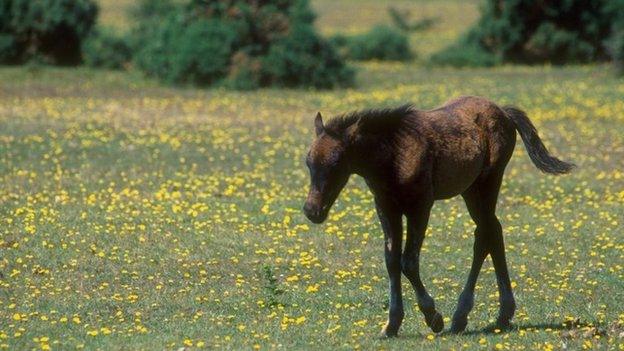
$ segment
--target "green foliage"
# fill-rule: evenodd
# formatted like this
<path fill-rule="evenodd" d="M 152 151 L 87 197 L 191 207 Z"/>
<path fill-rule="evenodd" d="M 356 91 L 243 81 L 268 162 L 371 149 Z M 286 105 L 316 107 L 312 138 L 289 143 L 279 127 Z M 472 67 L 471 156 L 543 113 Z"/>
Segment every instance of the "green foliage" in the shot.
<path fill-rule="evenodd" d="M 430 62 L 436 65 L 460 67 L 468 66 L 477 67 L 488 67 L 496 65 L 499 61 L 496 56 L 477 45 L 472 45 L 465 41 L 460 41 L 434 54 L 430 58 Z"/>
<path fill-rule="evenodd" d="M 19 55 L 19 50 L 16 42 L 13 36 L 8 34 L 0 34 L 0 63 L 15 63 Z"/>
<path fill-rule="evenodd" d="M 96 3 L 92 0 L 1 0 L 0 5 L 0 63 L 7 64 L 19 64 L 34 60 L 50 64 L 67 65 L 74 65 L 81 62 L 81 43 L 89 34 L 95 22 L 98 10 Z"/>
<path fill-rule="evenodd" d="M 215 19 L 204 19 L 185 25 L 172 16 L 146 43 L 144 48 L 137 56 L 137 63 L 147 74 L 160 78 L 167 82 L 177 84 L 192 84 L 202 86 L 209 85 L 224 77 L 228 70 L 229 61 L 233 45 L 236 38 L 236 32 L 233 27 Z"/>
<path fill-rule="evenodd" d="M 111 30 L 98 28 L 89 35 L 83 44 L 82 48 L 84 63 L 88 66 L 111 69 L 121 69 L 128 65 L 132 58 L 132 49 L 127 38 L 117 34 Z"/>
<path fill-rule="evenodd" d="M 619 75 L 624 75 L 624 30 L 618 30 L 612 35 L 607 43 L 609 50 L 618 73 Z"/>
<path fill-rule="evenodd" d="M 615 0 L 608 2 L 604 9 L 605 15 L 612 18 L 612 33 L 605 43 L 611 57 L 619 74 L 624 76 L 624 0 Z"/>
<path fill-rule="evenodd" d="M 610 34 L 612 18 L 603 10 L 610 2 L 606 0 L 591 1 L 573 0 L 546 2 L 537 2 L 530 0 L 488 0 L 482 10 L 481 18 L 458 43 L 435 56 L 437 59 L 446 58 L 441 63 L 452 61 L 469 65 L 483 62 L 479 60 L 459 60 L 458 56 L 487 58 L 481 51 L 496 57 L 498 62 L 547 63 L 557 64 L 587 62 L 607 59 L 607 54 L 603 41 Z M 466 49 L 470 51 L 463 54 L 451 52 L 458 49 Z"/>
<path fill-rule="evenodd" d="M 561 29 L 551 22 L 544 22 L 538 27 L 525 45 L 525 49 L 532 59 L 541 62 L 546 62 L 550 61 L 560 64 L 568 62 L 590 62 L 597 54 L 597 48 L 589 42 L 582 39 L 577 31 Z"/>
<path fill-rule="evenodd" d="M 279 282 L 275 276 L 274 271 L 271 265 L 264 265 L 262 271 L 263 269 L 264 287 L 267 301 L 266 306 L 272 308 L 276 307 L 281 305 L 280 300 L 280 296 L 285 292 L 279 286 Z"/>
<path fill-rule="evenodd" d="M 272 46 L 262 62 L 263 69 L 262 74 L 264 79 L 268 80 L 270 85 L 279 85 L 296 87 L 308 85 L 319 88 L 329 88 L 352 83 L 353 71 L 345 66 L 333 46 L 318 36 L 311 25 L 298 25 L 293 28 L 288 36 L 280 39 Z"/>
<path fill-rule="evenodd" d="M 180 6 L 171 0 L 140 0 L 136 7 L 131 10 L 130 14 L 133 19 L 135 24 L 129 36 L 129 41 L 135 51 L 139 51 L 150 39 L 157 37 L 162 30 L 163 22 L 166 21 L 168 16 L 173 16 L 173 14 L 180 11 Z"/>
<path fill-rule="evenodd" d="M 411 50 L 407 36 L 399 31 L 391 27 L 383 25 L 379 25 L 372 28 L 369 32 L 351 37 L 337 36 L 332 41 L 337 45 L 342 45 L 345 54 L 348 58 L 356 60 L 380 60 L 405 61 L 415 57 Z"/>
<path fill-rule="evenodd" d="M 175 10 L 177 6 L 172 0 L 141 0 L 137 6 L 131 11 L 131 15 L 135 18 L 141 21 L 147 19 L 162 18 L 168 13 Z"/>
<path fill-rule="evenodd" d="M 314 17 L 306 0 L 290 0 L 254 1 L 249 0 L 215 1 L 192 0 L 187 4 L 178 7 L 165 0 L 155 9 L 148 6 L 139 7 L 138 25 L 133 36 L 139 50 L 135 60 L 139 68 L 149 75 L 174 84 L 189 84 L 201 86 L 219 85 L 237 89 L 251 89 L 264 86 L 276 86 L 328 88 L 350 84 L 353 79 L 353 71 L 345 65 L 331 45 L 317 34 L 312 25 Z M 166 9 L 167 14 L 161 13 L 162 9 Z"/>

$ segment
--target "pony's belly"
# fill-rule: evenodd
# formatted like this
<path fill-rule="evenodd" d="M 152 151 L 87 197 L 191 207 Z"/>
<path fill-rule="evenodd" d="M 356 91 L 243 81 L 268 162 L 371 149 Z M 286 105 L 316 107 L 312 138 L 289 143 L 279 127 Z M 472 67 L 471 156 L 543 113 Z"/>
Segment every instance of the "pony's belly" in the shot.
<path fill-rule="evenodd" d="M 484 159 L 484 155 L 478 147 L 464 151 L 463 153 L 456 153 L 438 159 L 434 167 L 432 177 L 434 199 L 447 199 L 458 195 L 464 192 L 467 188 L 471 186 L 483 170 Z"/>

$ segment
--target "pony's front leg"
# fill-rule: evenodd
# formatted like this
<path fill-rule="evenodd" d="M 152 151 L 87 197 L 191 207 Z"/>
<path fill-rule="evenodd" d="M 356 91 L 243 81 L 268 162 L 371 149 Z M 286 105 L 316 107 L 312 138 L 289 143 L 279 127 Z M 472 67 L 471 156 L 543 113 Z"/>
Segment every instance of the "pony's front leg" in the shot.
<path fill-rule="evenodd" d="M 384 242 L 385 262 L 389 277 L 390 302 L 388 320 L 381 333 L 381 337 L 391 337 L 396 336 L 402 322 L 404 315 L 401 287 L 401 260 L 402 238 L 402 217 L 400 212 L 395 210 L 390 206 L 380 201 L 376 200 L 376 205 L 377 211 L 382 227 L 384 234 Z"/>
<path fill-rule="evenodd" d="M 433 201 L 426 201 L 416 206 L 406 215 L 407 219 L 407 239 L 402 259 L 402 270 L 405 275 L 410 281 L 417 295 L 418 306 L 425 318 L 426 324 L 430 327 L 433 332 L 440 332 L 444 326 L 443 318 L 441 314 L 436 311 L 434 300 L 427 292 L 420 278 L 419 263 L 420 253 Z"/>

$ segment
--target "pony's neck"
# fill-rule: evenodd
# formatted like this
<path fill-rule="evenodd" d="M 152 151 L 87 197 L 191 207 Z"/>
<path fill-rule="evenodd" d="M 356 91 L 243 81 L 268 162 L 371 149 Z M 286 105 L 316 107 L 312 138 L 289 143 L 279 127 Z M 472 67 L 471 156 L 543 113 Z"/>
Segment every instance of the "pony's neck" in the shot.
<path fill-rule="evenodd" d="M 410 105 L 405 105 L 392 109 L 376 109 L 360 111 L 331 120 L 329 128 L 337 130 L 336 134 L 345 136 L 350 141 L 347 148 L 348 156 L 351 161 L 351 167 L 352 173 L 360 175 L 366 178 L 384 178 L 392 171 L 395 140 L 402 129 L 406 127 L 406 117 L 417 111 Z"/>
<path fill-rule="evenodd" d="M 351 173 L 359 175 L 368 180 L 383 177 L 391 170 L 392 161 L 391 160 L 391 147 L 390 136 L 386 135 L 364 134 L 358 136 L 346 149 L 349 154 Z"/>

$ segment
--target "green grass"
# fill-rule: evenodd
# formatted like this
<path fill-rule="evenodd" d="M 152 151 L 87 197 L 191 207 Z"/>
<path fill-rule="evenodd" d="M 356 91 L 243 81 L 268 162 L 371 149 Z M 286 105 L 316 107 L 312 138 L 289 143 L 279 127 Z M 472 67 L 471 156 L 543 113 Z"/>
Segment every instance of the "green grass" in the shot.
<path fill-rule="evenodd" d="M 537 67 L 507 66 L 494 69 L 431 69 L 416 62 L 404 64 L 360 63 L 357 89 L 329 91 L 280 90 L 268 89 L 252 92 L 166 88 L 131 73 L 55 68 L 0 68 L 0 348 L 109 349 L 247 348 L 276 349 L 545 349 L 616 348 L 622 344 L 624 285 L 624 82 L 614 79 L 608 66 Z M 580 166 L 573 174 L 562 177 L 545 176 L 532 166 L 520 142 L 509 165 L 499 202 L 498 214 L 504 228 L 508 259 L 518 307 L 512 332 L 484 333 L 497 314 L 497 296 L 493 268 L 488 258 L 476 288 L 476 301 L 466 335 L 432 335 L 415 305 L 414 293 L 404 279 L 406 317 L 398 339 L 382 340 L 375 338 L 386 318 L 387 288 L 381 233 L 370 196 L 361 179 L 353 177 L 324 225 L 312 226 L 301 213 L 309 179 L 302 160 L 313 134 L 313 117 L 318 109 L 326 115 L 367 107 L 392 106 L 409 101 L 428 109 L 460 94 L 481 94 L 501 103 L 512 103 L 526 109 L 553 153 Z M 444 316 L 447 327 L 470 266 L 473 226 L 459 198 L 435 204 L 421 260 L 423 280 Z M 328 27 L 349 28 L 342 15 L 328 21 L 330 12 L 357 2 L 329 2 L 319 21 Z M 578 320 L 583 327 L 564 328 L 566 320 Z M 374 11 L 381 22 L 387 17 L 384 11 Z M 379 5 L 361 2 L 362 11 Z"/>

